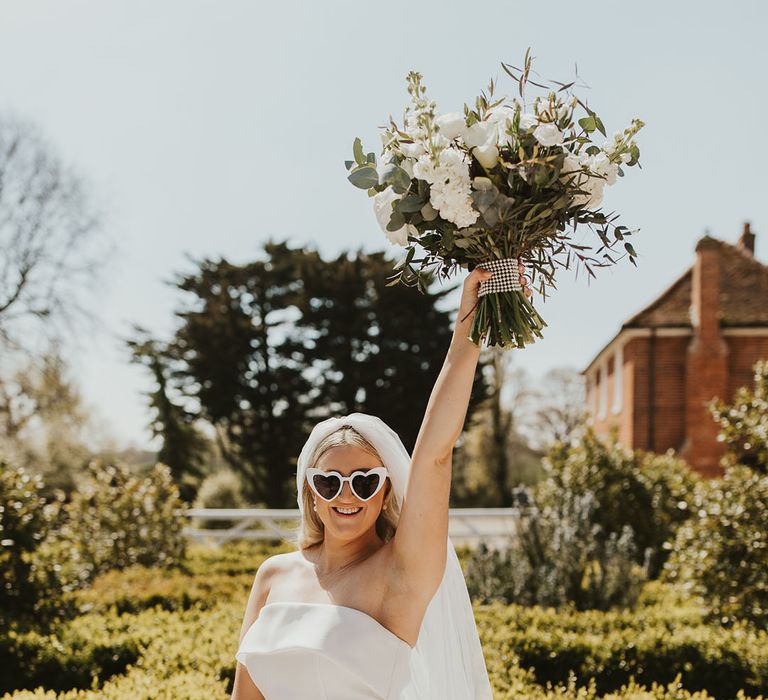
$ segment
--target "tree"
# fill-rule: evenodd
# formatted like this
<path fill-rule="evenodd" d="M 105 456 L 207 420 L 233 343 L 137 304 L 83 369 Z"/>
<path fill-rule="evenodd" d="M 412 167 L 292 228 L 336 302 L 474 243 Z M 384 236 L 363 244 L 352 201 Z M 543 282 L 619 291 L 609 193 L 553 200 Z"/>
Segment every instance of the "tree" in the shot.
<path fill-rule="evenodd" d="M 481 357 L 483 370 L 487 385 L 486 395 L 461 439 L 459 454 L 455 464 L 455 477 L 451 484 L 455 501 L 465 506 L 508 507 L 515 505 L 515 487 L 521 484 L 532 484 L 541 479 L 540 454 L 531 448 L 526 437 L 521 432 L 532 394 L 527 373 L 523 368 L 513 368 L 513 354 L 498 347 L 487 348 Z"/>
<path fill-rule="evenodd" d="M 158 461 L 168 466 L 184 501 L 193 502 L 198 487 L 206 475 L 206 460 L 209 450 L 209 442 L 195 425 L 195 416 L 174 402 L 171 397 L 170 375 L 171 371 L 169 353 L 164 345 L 150 338 L 147 331 L 138 326 L 133 326 L 137 337 L 126 341 L 132 353 L 132 360 L 148 368 L 155 382 L 155 388 L 147 394 L 153 415 L 150 427 L 154 437 L 160 436 L 163 442 L 157 457 Z"/>
<path fill-rule="evenodd" d="M 316 423 L 329 416 L 361 411 L 379 416 L 397 431 L 407 448 L 412 451 L 431 389 L 443 363 L 452 331 L 449 314 L 435 309 L 435 302 L 452 290 L 420 294 L 404 287 L 385 285 L 393 265 L 380 254 L 345 254 L 326 262 L 314 251 L 290 248 L 287 244 L 270 241 L 264 245 L 265 259 L 237 266 L 225 260 L 202 260 L 196 272 L 178 278 L 175 284 L 192 298 L 177 315 L 182 322 L 166 352 L 179 366 L 170 378 L 178 391 L 191 400 L 189 410 L 213 425 L 224 457 L 243 480 L 248 498 L 277 508 L 294 504 L 295 467 L 299 449 Z M 474 402 L 485 394 L 481 376 L 476 376 Z"/>
<path fill-rule="evenodd" d="M 75 488 L 77 472 L 83 469 L 91 453 L 86 437 L 90 424 L 90 416 L 76 387 L 67 374 L 67 368 L 59 343 L 52 341 L 51 346 L 39 357 L 27 358 L 16 371 L 0 383 L 0 447 L 8 459 L 44 476 L 46 488 L 49 493 L 58 488 L 70 493 Z"/>
<path fill-rule="evenodd" d="M 424 294 L 403 285 L 386 286 L 392 271 L 392 262 L 381 253 L 365 254 L 359 251 L 355 254 L 343 253 L 333 260 L 323 261 L 314 252 L 307 253 L 300 322 L 311 349 L 306 353 L 311 362 L 323 368 L 316 379 L 320 397 L 318 417 L 362 411 L 376 415 L 395 429 L 409 452 L 413 450 L 429 397 L 444 360 L 454 330 L 450 312 L 438 310 L 437 304 L 456 289 L 455 285 L 435 291 L 429 286 Z M 479 369 L 472 388 L 468 416 L 485 395 L 485 383 Z"/>
<path fill-rule="evenodd" d="M 576 370 L 566 367 L 552 368 L 546 373 L 535 391 L 531 391 L 524 421 L 525 425 L 524 430 L 536 448 L 544 450 L 554 443 L 567 442 L 578 435 L 585 422 L 585 386 L 583 376 Z"/>
<path fill-rule="evenodd" d="M 739 464 L 747 466 L 763 474 L 768 474 L 768 361 L 762 360 L 754 364 L 754 389 L 743 387 L 739 388 L 730 404 L 718 399 L 709 402 L 709 408 L 714 418 L 721 425 L 718 439 L 726 444 L 725 466 Z"/>
<path fill-rule="evenodd" d="M 7 349 L 22 349 L 30 353 L 30 329 L 35 327 L 50 339 L 60 333 L 59 321 L 71 326 L 75 319 L 89 317 L 86 307 L 80 303 L 80 289 L 83 284 L 95 282 L 108 256 L 106 251 L 97 251 L 94 244 L 99 237 L 101 216 L 89 202 L 82 181 L 68 169 L 34 126 L 9 115 L 0 115 L 0 344 Z"/>

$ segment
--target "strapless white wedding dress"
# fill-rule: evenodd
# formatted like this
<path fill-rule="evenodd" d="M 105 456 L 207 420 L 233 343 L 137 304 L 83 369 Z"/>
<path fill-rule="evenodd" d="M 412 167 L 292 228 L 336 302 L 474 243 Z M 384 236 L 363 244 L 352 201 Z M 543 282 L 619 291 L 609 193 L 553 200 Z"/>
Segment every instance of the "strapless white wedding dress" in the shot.
<path fill-rule="evenodd" d="M 244 635 L 235 658 L 246 667 L 250 676 L 267 700 L 398 700 L 410 681 L 410 660 L 414 648 L 368 614 L 354 608 L 328 603 L 272 602 L 262 607 L 258 617 Z"/>

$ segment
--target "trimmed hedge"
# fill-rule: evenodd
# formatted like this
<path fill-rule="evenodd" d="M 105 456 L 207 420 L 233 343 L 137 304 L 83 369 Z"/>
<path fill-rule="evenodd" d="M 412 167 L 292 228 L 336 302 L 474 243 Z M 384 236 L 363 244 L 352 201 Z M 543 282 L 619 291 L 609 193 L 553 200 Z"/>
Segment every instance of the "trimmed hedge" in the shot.
<path fill-rule="evenodd" d="M 3 696 L 2 700 L 139 700 L 146 698 L 228 700 L 234 679 L 236 650 L 245 602 L 255 569 L 267 554 L 263 546 L 229 545 L 216 552 L 195 547 L 185 565 L 199 573 L 210 563 L 212 573 L 187 577 L 154 569 L 134 568 L 97 580 L 90 611 L 63 624 L 54 637 L 29 633 L 17 638 L 16 657 L 2 659 L 2 669 L 15 668 L 17 692 Z M 685 700 L 762 697 L 768 684 L 768 634 L 738 625 L 726 630 L 703 623 L 703 610 L 679 597 L 671 587 L 655 582 L 647 585 L 635 612 L 562 611 L 499 604 L 475 605 L 476 617 L 496 700 L 583 698 Z M 119 606 L 136 612 L 118 614 Z M 189 606 L 180 605 L 186 590 Z M 71 689 L 57 693 L 53 689 L 67 687 Z M 214 567 L 216 557 L 223 563 Z"/>

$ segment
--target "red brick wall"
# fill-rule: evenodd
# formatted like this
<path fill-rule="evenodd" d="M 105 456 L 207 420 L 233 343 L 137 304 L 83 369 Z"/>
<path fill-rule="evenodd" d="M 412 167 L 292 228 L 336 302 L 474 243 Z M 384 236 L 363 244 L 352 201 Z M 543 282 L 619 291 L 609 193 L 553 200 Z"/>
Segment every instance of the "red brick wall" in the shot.
<path fill-rule="evenodd" d="M 719 463 L 723 446 L 715 440 L 717 426 L 702 405 L 696 414 L 693 401 L 703 402 L 718 395 L 713 387 L 727 386 L 727 396 L 720 396 L 729 402 L 739 386 L 753 386 L 753 365 L 759 359 L 768 359 L 768 337 L 725 336 L 723 348 L 704 348 L 691 336 L 657 336 L 654 341 L 654 404 L 649 406 L 649 386 L 648 377 L 651 341 L 649 337 L 632 338 L 623 347 L 622 399 L 620 412 L 614 414 L 614 355 L 608 357 L 607 389 L 607 411 L 602 419 L 598 413 L 599 386 L 591 380 L 588 389 L 587 404 L 592 424 L 599 435 L 608 436 L 611 426 L 617 426 L 619 442 L 632 449 L 648 449 L 661 454 L 671 447 L 688 460 L 692 467 L 705 476 L 717 476 L 722 473 Z M 686 423 L 690 428 L 692 415 L 698 416 L 693 426 L 694 441 L 686 441 Z M 649 444 L 649 416 L 653 416 L 652 444 Z"/>
<path fill-rule="evenodd" d="M 753 375 L 753 366 L 759 359 L 768 360 L 768 336 L 759 337 L 751 336 L 724 336 L 729 349 L 729 362 L 728 393 L 727 397 L 721 397 L 729 403 L 738 387 L 748 386 L 751 390 L 754 386 Z"/>
<path fill-rule="evenodd" d="M 653 363 L 650 357 L 651 339 L 646 337 L 632 339 L 625 348 L 625 357 L 632 360 L 633 388 L 632 401 L 633 409 L 631 448 L 650 450 L 661 453 L 670 448 L 679 450 L 685 437 L 684 409 L 685 405 L 685 360 L 688 337 L 666 337 L 657 335 L 653 341 L 654 351 Z M 652 386 L 649 386 L 649 369 L 652 363 L 654 369 Z"/>

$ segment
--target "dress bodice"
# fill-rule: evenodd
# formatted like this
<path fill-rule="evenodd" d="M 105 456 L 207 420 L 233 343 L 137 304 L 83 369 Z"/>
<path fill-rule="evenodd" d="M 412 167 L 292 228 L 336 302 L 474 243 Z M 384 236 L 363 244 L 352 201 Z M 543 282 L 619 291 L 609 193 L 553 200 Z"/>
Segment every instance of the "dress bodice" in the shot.
<path fill-rule="evenodd" d="M 267 700 L 396 700 L 409 682 L 412 647 L 368 614 L 354 608 L 328 603 L 274 602 L 263 606 L 258 617 L 244 635 L 235 658 L 246 667 L 251 678 Z"/>

